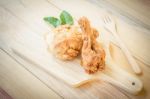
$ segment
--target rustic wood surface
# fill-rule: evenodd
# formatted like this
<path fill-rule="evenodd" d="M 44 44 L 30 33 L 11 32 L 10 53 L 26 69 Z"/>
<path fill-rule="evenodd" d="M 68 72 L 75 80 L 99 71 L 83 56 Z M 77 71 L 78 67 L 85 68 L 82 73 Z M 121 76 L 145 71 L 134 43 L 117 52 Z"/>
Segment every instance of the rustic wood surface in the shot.
<path fill-rule="evenodd" d="M 150 42 L 150 13 L 147 12 L 150 10 L 150 2 L 147 0 L 97 0 L 87 0 L 89 1 L 81 0 L 23 0 L 0 0 L 0 69 L 0 89 L 2 89 L 8 94 L 5 94 L 15 99 L 53 99 L 57 98 L 74 99 L 113 99 L 149 99 L 150 97 L 150 88 L 149 84 L 150 78 L 149 73 L 150 75 L 150 56 L 149 52 L 150 48 L 149 44 Z M 35 52 L 43 50 L 41 47 L 45 47 L 44 42 L 42 38 L 44 34 L 51 31 L 48 25 L 47 26 L 43 20 L 43 16 L 59 16 L 59 14 L 62 10 L 66 10 L 71 13 L 76 20 L 82 16 L 87 16 L 95 27 L 107 34 L 107 32 L 102 27 L 101 21 L 101 17 L 103 17 L 103 14 L 110 13 L 115 17 L 118 23 L 118 31 L 121 38 L 126 44 L 129 49 L 137 60 L 138 63 L 142 69 L 143 73 L 142 75 L 136 76 L 143 81 L 144 88 L 140 94 L 135 96 L 128 93 L 106 82 L 98 81 L 92 82 L 84 85 L 79 88 L 74 88 L 65 83 L 53 75 L 36 64 L 32 64 L 28 61 L 23 60 L 12 52 L 11 47 L 17 47 L 17 44 L 22 44 L 28 49 L 36 50 Z M 114 44 L 112 44 L 113 48 L 113 57 L 117 64 L 122 68 L 130 73 L 134 74 L 132 70 L 120 49 Z M 116 43 L 111 36 L 108 32 L 108 36 Z M 0 98 L 3 97 L 2 93 L 4 92 L 0 91 Z M 120 61 L 117 59 L 124 59 Z"/>

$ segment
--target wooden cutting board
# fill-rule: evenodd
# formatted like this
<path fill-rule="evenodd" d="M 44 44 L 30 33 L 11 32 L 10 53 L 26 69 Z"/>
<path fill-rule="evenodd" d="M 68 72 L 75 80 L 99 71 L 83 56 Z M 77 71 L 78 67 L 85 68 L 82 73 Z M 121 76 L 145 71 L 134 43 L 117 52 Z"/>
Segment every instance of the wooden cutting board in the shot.
<path fill-rule="evenodd" d="M 33 64 L 36 66 L 38 66 L 44 70 L 49 72 L 53 75 L 70 85 L 74 87 L 77 87 L 82 85 L 88 82 L 95 80 L 101 80 L 106 81 L 128 92 L 133 94 L 137 94 L 141 90 L 143 86 L 141 81 L 134 76 L 121 69 L 113 62 L 111 62 L 107 63 L 106 68 L 103 72 L 99 72 L 95 74 L 91 75 L 87 74 L 81 66 L 80 63 L 80 57 L 72 61 L 62 61 L 54 57 L 47 49 L 46 44 L 45 47 L 43 45 L 47 42 L 43 42 L 42 39 L 37 39 L 36 43 L 40 45 L 36 46 L 42 48 L 39 50 L 38 51 L 26 46 L 24 46 L 18 43 L 14 43 L 13 47 L 11 47 L 12 50 L 15 54 L 16 55 Z M 49 39 L 54 38 L 51 36 L 53 35 L 49 36 Z M 35 38 L 34 40 L 36 40 Z M 36 47 L 35 45 L 34 47 Z"/>

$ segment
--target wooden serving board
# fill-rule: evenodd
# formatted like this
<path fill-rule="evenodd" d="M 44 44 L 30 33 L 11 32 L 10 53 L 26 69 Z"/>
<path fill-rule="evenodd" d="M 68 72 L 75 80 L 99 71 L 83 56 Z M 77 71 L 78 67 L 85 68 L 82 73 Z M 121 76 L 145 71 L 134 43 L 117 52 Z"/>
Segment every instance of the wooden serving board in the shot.
<path fill-rule="evenodd" d="M 42 70 L 50 72 L 53 75 L 62 80 L 68 84 L 74 87 L 77 87 L 82 85 L 88 82 L 95 80 L 101 80 L 106 81 L 114 85 L 123 89 L 130 93 L 135 94 L 136 94 L 141 91 L 141 90 L 143 86 L 141 81 L 132 75 L 128 73 L 116 66 L 115 66 L 114 62 L 111 62 L 107 63 L 106 68 L 103 72 L 99 72 L 95 74 L 90 75 L 86 73 L 85 73 L 84 69 L 80 66 L 80 59 L 79 57 L 76 59 L 72 61 L 62 61 L 53 56 L 52 53 L 48 52 L 47 47 L 41 46 L 47 43 L 45 42 L 43 42 L 42 39 L 33 39 L 38 41 L 35 42 L 40 45 L 36 46 L 42 48 L 38 51 L 34 49 L 20 44 L 14 43 L 14 46 L 12 47 L 11 48 L 15 55 L 16 55 L 31 63 L 31 64 L 35 64 L 35 66 L 40 66 L 38 67 L 43 69 Z M 53 38 L 51 34 L 48 39 L 50 39 L 51 40 Z"/>

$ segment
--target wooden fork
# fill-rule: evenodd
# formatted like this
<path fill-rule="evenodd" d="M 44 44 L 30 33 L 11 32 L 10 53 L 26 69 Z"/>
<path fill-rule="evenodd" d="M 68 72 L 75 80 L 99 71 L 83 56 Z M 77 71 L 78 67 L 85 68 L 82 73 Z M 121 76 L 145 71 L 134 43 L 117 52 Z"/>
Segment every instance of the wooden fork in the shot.
<path fill-rule="evenodd" d="M 138 64 L 137 64 L 135 60 L 125 45 L 122 41 L 117 34 L 117 29 L 115 21 L 111 18 L 113 17 L 107 16 L 105 16 L 103 20 L 104 24 L 104 28 L 106 29 L 113 34 L 113 35 L 120 46 L 120 47 L 124 53 L 127 58 L 129 62 L 132 67 L 133 71 L 137 74 L 140 74 L 141 72 L 141 70 Z"/>

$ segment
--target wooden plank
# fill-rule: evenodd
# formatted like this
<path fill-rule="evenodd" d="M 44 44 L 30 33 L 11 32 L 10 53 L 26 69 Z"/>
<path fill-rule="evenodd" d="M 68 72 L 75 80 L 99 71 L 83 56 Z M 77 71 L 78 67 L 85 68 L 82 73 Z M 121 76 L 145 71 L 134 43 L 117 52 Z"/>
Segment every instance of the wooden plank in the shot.
<path fill-rule="evenodd" d="M 0 87 L 6 91 L 12 98 L 17 99 L 30 99 L 28 98 L 32 99 L 36 99 L 47 98 L 60 99 L 62 98 L 46 86 L 38 79 L 36 78 L 31 74 L 27 71 L 8 55 L 2 50 L 0 49 L 0 81 Z"/>
<path fill-rule="evenodd" d="M 56 78 L 52 77 L 51 76 L 49 73 L 45 73 L 45 70 L 43 73 L 43 70 L 36 68 L 36 66 L 29 65 L 25 65 L 25 68 L 29 70 L 40 79 L 47 85 L 60 94 L 66 98 L 90 98 L 107 97 L 111 98 L 115 97 L 119 99 L 121 97 L 125 98 L 124 99 L 128 98 L 125 95 L 120 92 L 115 88 L 106 83 L 101 83 L 99 87 L 97 89 L 97 84 L 92 84 L 83 86 L 81 89 L 76 89 L 72 88 L 65 84 L 61 82 Z M 3 30 L 1 32 L 4 34 L 1 34 L 1 40 L 4 42 L 1 44 L 5 44 L 9 46 L 13 46 L 13 43 L 17 41 L 20 43 L 25 44 L 27 44 L 32 43 L 26 48 L 30 47 L 36 50 L 40 50 L 40 48 L 36 49 L 32 47 L 35 47 L 32 45 L 38 46 L 37 43 L 39 42 L 33 42 L 34 39 L 40 39 L 41 42 L 41 39 L 26 27 L 29 27 L 27 26 L 22 22 L 18 21 L 15 16 L 10 15 L 10 13 L 6 12 L 4 8 L 3 10 L 1 7 L 1 13 L 2 11 L 4 15 L 7 15 L 4 17 L 11 17 L 11 18 L 6 25 L 5 22 L 8 19 L 4 20 L 2 25 L 6 27 L 1 29 Z M 2 45 L 5 50 L 11 54 L 12 56 L 12 53 L 8 50 L 10 49 Z M 106 92 L 109 90 L 113 90 L 114 93 L 113 96 L 109 93 Z M 18 61 L 24 64 L 28 64 L 26 62 L 22 62 L 19 60 Z M 13 24 L 14 21 L 16 25 L 17 23 L 17 26 Z M 18 58 L 13 57 L 16 59 L 18 59 Z M 44 5 L 43 3 L 43 7 L 45 7 Z M 103 88 L 105 86 L 106 88 Z M 28 45 L 24 45 L 26 46 Z M 103 89 L 101 89 L 102 87 Z M 118 95 L 119 93 L 119 97 Z M 7 31 L 8 30 L 10 31 Z M 30 36 L 32 37 L 29 37 Z M 14 42 L 13 41 L 14 39 Z"/>
<path fill-rule="evenodd" d="M 12 99 L 12 97 L 6 92 L 1 88 L 0 89 L 0 97 L 3 99 Z"/>
<path fill-rule="evenodd" d="M 23 21 L 21 22 L 33 31 L 38 34 L 42 36 L 46 32 L 51 31 L 50 27 L 43 21 L 43 17 L 46 16 L 52 15 L 57 16 L 59 16 L 60 10 L 59 10 L 52 5 L 50 5 L 46 2 L 42 0 L 31 0 L 33 1 L 27 0 L 28 1 L 14 0 L 12 3 L 11 0 L 5 0 L 5 2 L 3 2 L 2 1 L 1 6 L 4 8 L 14 16 L 16 16 L 18 20 Z"/>
<path fill-rule="evenodd" d="M 131 24 L 131 23 L 137 26 L 143 27 L 150 30 L 150 19 L 149 21 L 150 14 L 146 12 L 149 12 L 150 8 L 150 4 L 149 0 L 143 0 L 145 1 L 137 0 L 120 0 L 122 1 L 118 0 L 87 0 L 94 4 L 99 6 L 100 7 L 104 8 L 110 11 L 117 16 L 120 17 L 127 22 Z"/>

